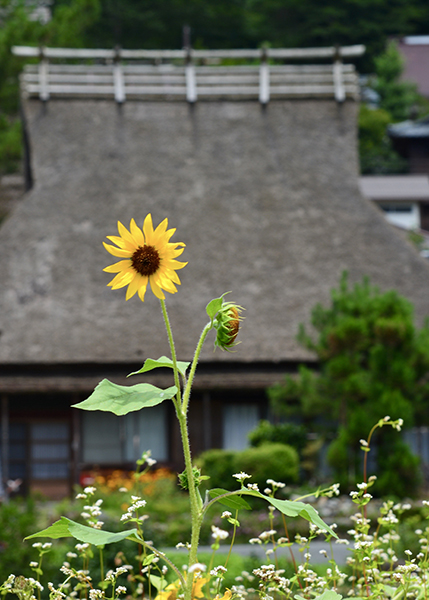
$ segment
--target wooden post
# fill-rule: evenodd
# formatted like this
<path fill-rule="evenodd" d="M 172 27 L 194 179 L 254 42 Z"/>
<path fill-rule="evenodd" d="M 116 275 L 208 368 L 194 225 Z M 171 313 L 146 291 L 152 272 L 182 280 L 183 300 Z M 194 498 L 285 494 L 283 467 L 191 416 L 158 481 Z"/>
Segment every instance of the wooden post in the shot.
<path fill-rule="evenodd" d="M 44 49 L 42 46 L 39 51 L 40 60 L 39 65 L 39 80 L 40 90 L 39 94 L 40 100 L 45 102 L 49 100 L 50 96 L 49 91 L 49 62 L 45 55 Z"/>
<path fill-rule="evenodd" d="M 261 48 L 261 59 L 259 77 L 259 100 L 262 105 L 267 105 L 270 99 L 269 69 L 267 58 L 267 52 L 266 48 Z"/>
<path fill-rule="evenodd" d="M 345 101 L 345 91 L 343 79 L 343 75 L 341 53 L 341 47 L 337 46 L 335 48 L 333 68 L 333 77 L 335 94 L 335 98 L 338 103 L 341 103 Z"/>
<path fill-rule="evenodd" d="M 123 73 L 121 62 L 121 52 L 120 47 L 116 46 L 115 48 L 114 67 L 113 77 L 114 79 L 114 90 L 115 100 L 118 104 L 122 104 L 125 100 L 125 89 Z"/>
<path fill-rule="evenodd" d="M 192 51 L 189 46 L 186 50 L 186 65 L 185 69 L 186 87 L 186 98 L 188 102 L 192 104 L 196 102 L 197 98 L 196 77 L 194 64 L 192 62 Z"/>

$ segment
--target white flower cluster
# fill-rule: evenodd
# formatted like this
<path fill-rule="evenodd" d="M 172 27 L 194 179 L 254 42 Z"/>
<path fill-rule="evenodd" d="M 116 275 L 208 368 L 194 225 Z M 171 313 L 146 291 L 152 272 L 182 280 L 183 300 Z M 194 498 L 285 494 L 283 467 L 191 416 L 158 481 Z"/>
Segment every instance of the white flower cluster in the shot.
<path fill-rule="evenodd" d="M 141 499 L 139 496 L 131 496 L 131 499 L 133 503 L 127 510 L 127 512 L 122 515 L 120 520 L 123 521 L 127 521 L 134 518 L 133 512 L 134 513 L 135 512 L 137 518 L 137 512 L 140 508 L 144 508 L 146 505 L 146 501 Z"/>
<path fill-rule="evenodd" d="M 229 535 L 228 531 L 223 530 L 213 525 L 211 527 L 212 533 L 212 537 L 217 540 L 222 540 L 226 539 Z"/>
<path fill-rule="evenodd" d="M 251 478 L 251 476 L 242 471 L 239 473 L 233 474 L 233 477 L 239 481 L 239 482 L 243 482 L 244 481 Z"/>

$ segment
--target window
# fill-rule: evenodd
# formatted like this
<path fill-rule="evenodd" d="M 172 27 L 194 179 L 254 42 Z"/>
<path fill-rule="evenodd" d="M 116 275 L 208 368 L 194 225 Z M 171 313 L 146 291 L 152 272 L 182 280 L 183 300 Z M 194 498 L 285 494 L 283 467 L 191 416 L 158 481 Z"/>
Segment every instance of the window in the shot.
<path fill-rule="evenodd" d="M 247 436 L 250 431 L 255 428 L 259 420 L 259 409 L 256 403 L 226 404 L 223 409 L 223 449 L 241 450 L 249 446 Z"/>
<path fill-rule="evenodd" d="M 114 414 L 100 411 L 85 411 L 83 415 L 83 461 L 90 464 L 103 465 L 111 464 L 115 465 L 126 462 L 134 462 L 139 459 L 144 451 L 151 450 L 152 457 L 161 461 L 168 459 L 167 423 L 165 404 L 157 405 L 137 412 L 132 412 L 122 417 L 118 417 Z"/>
<path fill-rule="evenodd" d="M 142 453 L 147 450 L 151 450 L 152 457 L 160 461 L 164 461 L 168 459 L 166 412 L 164 403 L 151 408 L 147 408 L 137 413 L 129 413 L 125 418 L 126 443 L 125 448 L 125 452 L 126 460 L 133 462 L 141 457 Z"/>
<path fill-rule="evenodd" d="M 67 422 L 30 423 L 30 445 L 31 479 L 66 479 L 69 475 L 69 458 L 70 450 L 69 427 Z"/>
<path fill-rule="evenodd" d="M 415 203 L 383 203 L 385 202 L 379 204 L 380 208 L 385 214 L 386 219 L 393 224 L 406 229 L 413 229 L 420 228 L 420 214 L 418 205 Z"/>

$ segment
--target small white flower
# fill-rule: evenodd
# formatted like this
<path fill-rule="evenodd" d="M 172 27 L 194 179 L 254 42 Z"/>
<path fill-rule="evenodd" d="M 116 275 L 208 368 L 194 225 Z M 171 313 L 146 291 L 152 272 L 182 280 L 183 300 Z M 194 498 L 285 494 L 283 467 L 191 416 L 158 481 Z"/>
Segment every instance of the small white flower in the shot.
<path fill-rule="evenodd" d="M 232 515 L 233 514 L 229 511 L 224 511 L 221 516 L 221 518 L 230 518 Z"/>
<path fill-rule="evenodd" d="M 206 571 L 207 566 L 201 563 L 194 563 L 188 570 L 189 573 L 198 572 L 202 572 Z"/>
<path fill-rule="evenodd" d="M 124 586 L 119 586 L 116 588 L 116 592 L 119 596 L 121 594 L 125 594 L 127 592 L 127 588 Z"/>
<path fill-rule="evenodd" d="M 246 479 L 250 479 L 251 477 L 251 476 L 242 471 L 239 473 L 233 474 L 233 477 L 237 479 L 238 481 L 242 482 Z"/>
<path fill-rule="evenodd" d="M 229 535 L 230 534 L 226 531 L 221 529 L 213 525 L 211 527 L 212 533 L 212 537 L 215 539 L 222 540 L 226 539 Z"/>

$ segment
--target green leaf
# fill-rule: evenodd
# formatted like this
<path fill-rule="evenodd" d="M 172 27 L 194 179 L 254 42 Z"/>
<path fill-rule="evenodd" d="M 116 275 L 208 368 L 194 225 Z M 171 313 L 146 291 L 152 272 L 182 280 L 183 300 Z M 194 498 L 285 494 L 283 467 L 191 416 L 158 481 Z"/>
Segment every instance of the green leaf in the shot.
<path fill-rule="evenodd" d="M 146 566 L 150 564 L 156 559 L 156 555 L 155 554 L 151 554 L 147 556 L 146 557 L 143 562 L 143 566 Z"/>
<path fill-rule="evenodd" d="M 212 320 L 221 308 L 223 303 L 223 299 L 226 294 L 230 293 L 231 292 L 226 292 L 220 297 L 212 300 L 207 304 L 206 309 L 207 314 L 211 320 Z"/>
<path fill-rule="evenodd" d="M 150 358 L 146 360 L 143 366 L 140 370 L 130 373 L 127 377 L 138 374 L 144 373 L 154 369 L 164 367 L 173 369 L 173 362 L 169 357 L 161 356 L 158 360 L 150 359 Z M 177 361 L 177 366 L 178 370 L 184 379 L 187 370 L 190 364 L 190 362 Z"/>
<path fill-rule="evenodd" d="M 236 492 L 229 492 L 226 490 L 220 488 L 209 490 L 209 495 L 214 499 L 218 498 L 218 502 L 234 510 L 244 509 L 249 510 L 251 509 L 250 505 L 242 498 L 238 496 Z M 217 497 L 226 495 L 226 497 L 219 498 Z"/>
<path fill-rule="evenodd" d="M 73 407 L 91 411 L 96 410 L 111 412 L 119 416 L 128 414 L 130 412 L 157 405 L 167 399 L 173 398 L 177 392 L 177 388 L 173 386 L 164 390 L 147 383 L 138 384 L 133 386 L 123 386 L 113 383 L 104 378 L 97 386 L 89 398 L 77 404 L 73 405 Z"/>
<path fill-rule="evenodd" d="M 150 574 L 149 577 L 151 585 L 152 585 L 159 591 L 160 591 L 166 587 L 167 583 L 166 579 L 152 574 Z"/>
<path fill-rule="evenodd" d="M 336 538 L 338 538 L 337 534 L 323 521 L 314 507 L 309 504 L 298 501 L 281 500 L 264 495 L 256 491 L 247 489 L 241 489 L 240 493 L 257 497 L 264 499 L 281 512 L 287 516 L 293 517 L 300 516 L 304 518 L 315 525 L 319 528 L 325 530 L 330 534 Z"/>
<path fill-rule="evenodd" d="M 314 600 L 340 600 L 344 597 L 332 590 L 325 590 L 322 594 L 314 598 Z M 293 597 L 298 600 L 306 600 L 306 599 L 298 594 L 297 594 Z"/>
<path fill-rule="evenodd" d="M 57 521 L 47 528 L 41 531 L 26 537 L 25 540 L 41 537 L 47 537 L 51 539 L 57 539 L 65 537 L 73 537 L 82 542 L 92 544 L 96 546 L 100 546 L 128 539 L 138 541 L 138 533 L 137 529 L 128 530 L 117 533 L 107 532 L 109 531 L 95 529 L 75 522 L 65 517 L 61 517 L 59 521 Z"/>

